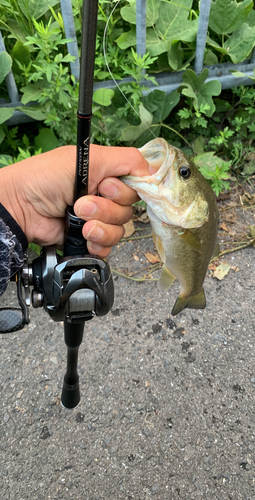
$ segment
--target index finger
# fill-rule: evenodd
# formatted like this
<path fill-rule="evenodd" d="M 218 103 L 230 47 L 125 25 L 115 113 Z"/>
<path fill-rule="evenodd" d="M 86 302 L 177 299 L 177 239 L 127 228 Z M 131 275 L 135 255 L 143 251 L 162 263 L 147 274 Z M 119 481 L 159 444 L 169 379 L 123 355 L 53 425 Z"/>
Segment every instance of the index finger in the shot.
<path fill-rule="evenodd" d="M 106 177 L 118 177 L 124 175 L 144 176 L 150 174 L 149 169 L 149 163 L 144 158 L 138 149 L 131 147 L 123 148 L 125 147 L 118 147 L 100 146 L 91 144 L 90 149 L 90 165 L 91 167 L 89 171 L 89 192 L 92 193 L 96 190 L 99 183 Z"/>

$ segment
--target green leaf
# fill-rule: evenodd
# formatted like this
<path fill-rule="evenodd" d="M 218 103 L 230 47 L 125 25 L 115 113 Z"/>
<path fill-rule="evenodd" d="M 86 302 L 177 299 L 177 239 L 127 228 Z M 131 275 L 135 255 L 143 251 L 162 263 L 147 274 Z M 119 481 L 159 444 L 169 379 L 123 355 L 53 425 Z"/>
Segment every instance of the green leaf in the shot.
<path fill-rule="evenodd" d="M 31 61 L 31 57 L 29 48 L 25 45 L 19 40 L 18 39 L 13 48 L 13 50 L 12 55 L 14 60 L 18 60 L 21 63 L 26 66 L 28 66 L 29 62 Z"/>
<path fill-rule="evenodd" d="M 0 168 L 10 165 L 13 163 L 13 157 L 9 155 L 0 155 Z"/>
<path fill-rule="evenodd" d="M 0 53 L 0 85 L 10 71 L 12 66 L 12 59 L 10 55 L 5 51 L 4 51 Z"/>
<path fill-rule="evenodd" d="M 139 114 L 141 121 L 140 125 L 136 126 L 134 125 L 130 125 L 125 128 L 122 132 L 122 137 L 123 141 L 127 142 L 130 141 L 135 141 L 145 130 L 149 128 L 149 127 L 152 123 L 153 119 L 153 116 L 145 109 L 143 105 L 139 105 Z"/>
<path fill-rule="evenodd" d="M 212 96 L 216 96 L 220 94 L 221 90 L 221 85 L 219 81 L 215 80 L 204 83 L 209 73 L 208 69 L 204 67 L 204 69 L 198 77 L 193 70 L 187 70 L 183 75 L 183 84 L 181 84 L 182 90 L 182 94 L 194 99 L 194 107 L 199 110 L 201 106 L 208 105 L 209 109 L 206 110 L 205 115 L 209 117 L 213 114 L 215 110 L 215 106 L 213 102 Z"/>
<path fill-rule="evenodd" d="M 180 41 L 175 41 L 171 43 L 168 53 L 168 61 L 171 68 L 175 71 L 176 71 L 181 67 L 183 59 L 183 49 L 182 49 Z"/>
<path fill-rule="evenodd" d="M 110 106 L 112 102 L 111 101 L 114 95 L 114 90 L 110 89 L 103 88 L 96 90 L 93 95 L 93 101 L 98 104 L 102 106 Z"/>
<path fill-rule="evenodd" d="M 4 123 L 6 121 L 10 118 L 11 118 L 14 112 L 14 108 L 0 107 L 0 124 Z"/>
<path fill-rule="evenodd" d="M 15 108 L 20 111 L 21 111 L 32 118 L 39 121 L 43 120 L 47 117 L 45 115 L 39 107 L 39 106 L 22 106 Z"/>
<path fill-rule="evenodd" d="M 234 32 L 224 44 L 224 47 L 227 53 L 230 57 L 233 63 L 238 63 L 243 61 L 249 55 L 253 48 L 255 44 L 255 26 L 251 27 L 244 23 L 238 30 Z"/>
<path fill-rule="evenodd" d="M 3 128 L 4 127 L 0 126 L 0 144 L 2 143 L 5 137 L 5 133 Z"/>
<path fill-rule="evenodd" d="M 205 139 L 203 136 L 199 136 L 195 139 L 193 148 L 196 155 L 202 155 L 204 153 Z"/>
<path fill-rule="evenodd" d="M 156 22 L 158 18 L 159 12 L 159 6 L 160 0 L 147 0 L 146 3 L 146 26 L 148 27 L 153 26 Z M 120 11 L 122 18 L 126 21 L 131 24 L 136 24 L 136 4 L 135 0 L 134 1 L 130 1 L 130 5 L 128 6 L 123 7 Z"/>
<path fill-rule="evenodd" d="M 147 29 L 146 42 L 146 47 L 151 57 L 156 56 L 157 56 L 164 52 L 168 51 L 168 47 L 169 43 L 160 39 L 156 32 L 155 31 L 151 29 Z"/>
<path fill-rule="evenodd" d="M 127 120 L 114 116 L 110 116 L 103 119 L 104 132 L 106 132 L 106 135 L 110 137 L 111 140 L 120 142 L 121 140 L 121 133 L 123 129 L 127 126 Z"/>
<path fill-rule="evenodd" d="M 203 175 L 207 178 L 211 178 L 213 176 L 209 173 L 215 172 L 217 168 L 217 165 L 220 165 L 222 170 L 226 172 L 231 169 L 229 164 L 232 162 L 227 162 L 216 156 L 214 152 L 208 152 L 199 155 L 193 158 L 193 160 L 197 167 L 202 171 Z M 224 178 L 229 178 L 229 174 L 225 174 Z"/>
<path fill-rule="evenodd" d="M 179 103 L 180 97 L 180 93 L 177 91 L 179 90 L 174 90 L 174 91 L 167 95 L 166 98 L 164 107 L 162 113 L 161 117 L 161 121 L 164 121 L 169 115 L 172 111 L 175 106 Z"/>
<path fill-rule="evenodd" d="M 214 65 L 219 63 L 218 59 L 216 55 L 212 50 L 208 49 L 207 50 L 204 59 L 204 64 L 207 65 Z"/>
<path fill-rule="evenodd" d="M 176 90 L 167 95 L 164 92 L 157 89 L 148 94 L 148 95 L 142 98 L 142 102 L 144 106 L 153 116 L 153 124 L 159 123 L 165 120 L 169 115 L 173 109 L 178 103 L 180 99 L 180 93 Z"/>
<path fill-rule="evenodd" d="M 255 10 L 251 10 L 246 20 L 246 23 L 251 27 L 253 27 L 255 24 Z"/>
<path fill-rule="evenodd" d="M 52 130 L 46 127 L 42 128 L 41 128 L 39 133 L 35 138 L 34 143 L 35 141 L 36 148 L 40 149 L 41 148 L 43 153 L 54 149 L 58 147 L 59 143 L 58 139 L 57 138 Z"/>
<path fill-rule="evenodd" d="M 26 105 L 29 102 L 38 101 L 42 91 L 41 86 L 40 88 L 38 84 L 28 84 L 20 89 L 23 94 L 22 98 L 21 99 L 22 104 Z"/>
<path fill-rule="evenodd" d="M 123 50 L 125 50 L 131 46 L 135 46 L 136 44 L 136 31 L 134 27 L 132 26 L 130 31 L 124 33 L 119 37 L 116 40 L 117 45 Z"/>
<path fill-rule="evenodd" d="M 227 55 L 227 52 L 225 48 L 220 46 L 216 41 L 212 39 L 208 36 L 207 35 L 206 43 L 211 46 L 216 50 L 222 54 L 225 55 Z"/>
<path fill-rule="evenodd" d="M 165 103 L 166 97 L 166 93 L 163 91 L 156 89 L 155 90 L 149 93 L 144 97 L 141 98 L 142 103 L 145 108 L 152 114 L 159 109 L 161 113 L 162 111 Z"/>
<path fill-rule="evenodd" d="M 167 2 L 161 2 L 160 5 L 158 21 L 156 23 L 156 34 L 165 41 L 170 41 L 177 40 L 191 42 L 195 40 L 198 27 L 198 19 L 191 21 L 187 20 L 192 4 L 192 0 L 178 0 L 178 2 L 174 1 Z"/>
<path fill-rule="evenodd" d="M 49 6 L 53 7 L 54 6 L 58 3 L 58 0 L 19 0 L 18 4 L 25 17 L 28 19 L 33 19 L 31 18 L 37 19 L 41 17 L 43 15 L 49 10 Z"/>
<path fill-rule="evenodd" d="M 244 77 L 242 78 L 246 77 L 246 74 L 236 70 L 232 70 L 231 72 L 235 77 L 239 78 L 240 77 Z M 248 78 L 254 79 L 254 77 L 250 77 Z"/>
<path fill-rule="evenodd" d="M 253 6 L 253 0 L 245 0 L 241 2 L 237 3 L 236 0 L 217 0 L 211 3 L 209 22 L 209 28 L 215 32 L 221 35 L 227 34 L 231 33 L 241 27 L 246 20 L 250 11 L 252 10 Z"/>
<path fill-rule="evenodd" d="M 76 57 L 71 55 L 72 54 L 68 54 L 62 58 L 62 62 L 74 62 L 76 59 Z"/>

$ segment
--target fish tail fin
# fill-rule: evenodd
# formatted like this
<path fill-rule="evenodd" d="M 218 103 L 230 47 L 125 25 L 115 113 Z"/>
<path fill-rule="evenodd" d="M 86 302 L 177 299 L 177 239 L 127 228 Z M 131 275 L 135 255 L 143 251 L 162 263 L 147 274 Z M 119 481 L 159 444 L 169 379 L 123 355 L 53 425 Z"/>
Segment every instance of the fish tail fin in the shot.
<path fill-rule="evenodd" d="M 203 287 L 201 291 L 201 292 L 193 296 L 185 297 L 181 297 L 181 295 L 178 296 L 175 303 L 171 313 L 174 317 L 176 315 L 186 308 L 197 309 L 204 309 L 206 306 L 206 300 L 205 295 Z"/>
<path fill-rule="evenodd" d="M 168 290 L 168 289 L 172 284 L 176 278 L 172 274 L 164 265 L 158 282 L 158 287 L 161 292 Z"/>

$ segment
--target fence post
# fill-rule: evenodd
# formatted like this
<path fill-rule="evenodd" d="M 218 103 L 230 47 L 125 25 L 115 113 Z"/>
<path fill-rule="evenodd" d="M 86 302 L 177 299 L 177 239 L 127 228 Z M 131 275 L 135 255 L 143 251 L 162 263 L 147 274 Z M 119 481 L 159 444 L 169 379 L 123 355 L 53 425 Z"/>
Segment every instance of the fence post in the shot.
<path fill-rule="evenodd" d="M 14 78 L 12 70 L 10 70 L 5 79 L 6 84 L 8 93 L 11 101 L 12 103 L 16 103 L 20 101 L 17 87 Z M 2 35 L 0 30 L 0 52 L 2 52 L 6 51 L 6 50 L 4 42 Z"/>
<path fill-rule="evenodd" d="M 200 0 L 200 8 L 199 17 L 198 30 L 196 42 L 196 50 L 195 55 L 194 72 L 198 73 L 202 72 L 205 48 L 209 19 L 211 0 Z"/>
<path fill-rule="evenodd" d="M 145 55 L 146 51 L 146 0 L 137 0 L 136 3 L 136 53 L 142 57 Z"/>
<path fill-rule="evenodd" d="M 252 54 L 250 62 L 251 64 L 255 63 L 255 48 L 253 48 Z"/>
<path fill-rule="evenodd" d="M 76 57 L 75 61 L 70 63 L 71 72 L 74 76 L 77 82 L 79 80 L 80 66 L 78 48 L 75 28 L 71 0 L 60 0 L 62 14 L 65 30 L 65 35 L 67 39 L 71 38 L 73 40 L 67 43 L 68 50 L 69 54 Z"/>

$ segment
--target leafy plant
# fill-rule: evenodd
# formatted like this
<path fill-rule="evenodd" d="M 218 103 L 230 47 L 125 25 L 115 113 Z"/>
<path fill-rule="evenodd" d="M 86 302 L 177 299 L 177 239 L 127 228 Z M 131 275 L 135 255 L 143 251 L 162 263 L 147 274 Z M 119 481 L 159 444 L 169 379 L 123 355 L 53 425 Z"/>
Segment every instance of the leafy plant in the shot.
<path fill-rule="evenodd" d="M 37 20 L 43 16 L 49 9 L 57 4 L 59 0 L 1 0 L 0 5 L 0 29 L 11 34 L 12 37 L 24 43 L 26 40 L 26 36 L 33 35 L 34 33 L 34 28 L 33 19 Z"/>
<path fill-rule="evenodd" d="M 255 91 L 253 87 L 237 87 L 230 91 L 222 91 L 218 79 L 207 82 L 208 70 L 204 69 L 198 76 L 191 68 L 194 57 L 200 3 L 196 0 L 147 0 L 146 22 L 147 32 L 147 53 L 142 57 L 135 52 L 136 38 L 136 0 L 127 0 L 124 6 L 108 0 L 99 0 L 99 6 L 95 64 L 95 79 L 100 82 L 112 77 L 119 81 L 128 76 L 130 80 L 119 84 L 119 88 L 101 88 L 94 93 L 92 132 L 92 141 L 102 144 L 133 145 L 137 147 L 160 135 L 189 154 L 197 154 L 199 167 L 217 193 L 221 189 L 228 188 L 230 171 L 246 176 L 255 171 L 254 152 L 255 128 L 254 124 L 255 106 Z M 22 106 L 17 108 L 36 120 L 32 126 L 7 127 L 6 122 L 15 110 L 9 106 L 1 107 L 0 124 L 1 164 L 56 147 L 57 145 L 76 142 L 78 87 L 70 73 L 69 63 L 73 60 L 67 52 L 63 21 L 58 0 L 0 0 L 0 25 L 8 52 L 0 53 L 0 97 L 6 97 L 4 78 L 12 66 L 19 92 L 22 96 Z M 252 0 L 212 0 L 204 64 L 216 64 L 220 62 L 241 62 L 250 55 L 255 43 L 255 12 Z M 150 92 L 148 87 L 156 84 L 153 75 L 158 71 L 184 71 L 181 86 L 169 95 L 157 89 Z M 80 46 L 81 38 L 81 16 L 82 0 L 72 0 L 77 39 Z"/>
<path fill-rule="evenodd" d="M 50 18 L 47 24 L 33 20 L 35 28 L 35 35 L 27 37 L 26 45 L 30 47 L 31 53 L 35 53 L 36 57 L 30 62 L 28 68 L 19 63 L 20 68 L 27 80 L 27 85 L 21 88 L 23 95 L 21 99 L 22 104 L 26 105 L 32 101 L 37 101 L 40 106 L 36 109 L 44 113 L 44 123 L 49 126 L 53 132 L 57 134 L 60 144 L 64 144 L 71 140 L 75 142 L 76 134 L 76 118 L 73 110 L 77 109 L 78 95 L 78 87 L 74 85 L 75 83 L 74 77 L 70 75 L 68 63 L 74 60 L 74 57 L 64 53 L 67 39 L 63 38 L 62 34 L 59 28 L 52 23 L 52 18 Z"/>
<path fill-rule="evenodd" d="M 156 0 L 148 0 L 146 14 L 147 38 L 147 49 L 152 57 L 166 53 L 168 58 L 168 65 L 175 70 L 185 69 L 188 58 L 190 62 L 194 57 L 193 50 L 188 49 L 188 43 L 192 44 L 195 40 L 198 26 L 198 17 L 195 12 L 191 10 L 192 4 L 192 0 L 181 0 L 178 2 L 173 1 L 167 2 Z M 131 29 L 120 36 L 117 40 L 118 46 L 124 50 L 136 44 L 136 32 L 135 28 L 136 20 L 135 0 L 128 0 L 129 5 L 122 8 L 120 12 L 124 20 L 131 24 Z M 186 50 L 181 49 L 179 42 L 184 42 L 186 46 Z"/>
<path fill-rule="evenodd" d="M 241 62 L 246 59 L 251 52 L 255 44 L 255 28 L 254 23 L 255 13 L 253 10 L 253 0 L 244 0 L 241 2 L 237 2 L 234 0 L 214 0 L 211 5 L 209 23 L 209 29 L 218 35 L 218 40 L 207 37 L 207 44 L 211 46 L 215 51 L 221 54 L 221 62 L 223 61 L 225 56 L 229 57 L 233 63 Z"/>
<path fill-rule="evenodd" d="M 169 1 L 159 0 L 147 0 L 146 24 L 147 28 L 147 49 L 151 56 L 161 56 L 157 61 L 159 66 L 163 55 L 169 69 L 176 71 L 188 68 L 194 57 L 194 47 L 198 26 L 198 8 L 194 9 L 192 0 Z M 220 62 L 231 61 L 235 63 L 241 62 L 248 57 L 255 44 L 255 36 L 253 0 L 245 0 L 238 2 L 234 0 L 216 0 L 211 3 L 209 22 L 209 34 L 207 38 L 206 57 L 206 64 L 216 64 L 220 56 Z M 123 19 L 131 25 L 131 29 L 121 34 L 117 41 L 119 47 L 125 50 L 136 44 L 136 11 L 135 0 L 128 0 L 128 5 L 122 8 L 120 12 Z"/>
<path fill-rule="evenodd" d="M 182 90 L 182 94 L 189 97 L 193 100 L 195 110 L 202 111 L 206 116 L 211 117 L 215 110 L 215 106 L 213 100 L 213 96 L 218 96 L 221 91 L 221 83 L 217 80 L 213 80 L 205 83 L 209 73 L 208 69 L 205 67 L 198 77 L 193 70 L 188 70 L 184 73 L 183 78 L 183 83 L 181 84 Z"/>
<path fill-rule="evenodd" d="M 209 106 L 207 105 L 201 105 L 199 109 L 194 109 L 192 103 L 193 102 L 189 103 L 186 99 L 186 103 L 189 107 L 182 108 L 182 109 L 178 111 L 177 115 L 180 117 L 180 128 L 184 129 L 193 128 L 200 128 L 198 127 L 206 128 L 208 123 L 206 119 L 203 115 L 209 108 Z"/>
<path fill-rule="evenodd" d="M 194 161 L 197 166 L 202 174 L 209 182 L 217 197 L 221 191 L 230 189 L 230 182 L 229 184 L 231 165 L 231 161 L 227 162 L 220 159 L 214 156 L 214 153 L 208 152 L 197 156 L 193 158 Z"/>
<path fill-rule="evenodd" d="M 19 154 L 17 156 L 13 157 L 9 155 L 1 155 L 0 158 L 0 168 L 6 166 L 16 163 L 35 155 L 41 154 L 42 150 L 41 148 L 37 150 L 34 151 L 32 155 L 31 154 L 29 150 L 24 150 L 20 147 L 18 147 Z"/>

